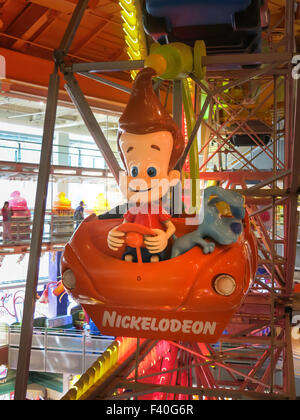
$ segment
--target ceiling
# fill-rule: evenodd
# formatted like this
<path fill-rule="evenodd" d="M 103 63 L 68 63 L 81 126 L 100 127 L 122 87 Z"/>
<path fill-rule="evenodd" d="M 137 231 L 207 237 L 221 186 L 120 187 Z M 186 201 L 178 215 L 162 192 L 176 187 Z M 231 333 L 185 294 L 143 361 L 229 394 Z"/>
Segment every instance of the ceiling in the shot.
<path fill-rule="evenodd" d="M 47 96 L 47 89 L 49 77 L 53 70 L 53 51 L 59 47 L 78 0 L 0 0 L 0 54 L 6 58 L 6 73 L 7 80 L 1 83 L 1 89 L 2 93 L 17 97 L 20 92 L 27 97 L 39 101 Z M 122 27 L 121 10 L 117 0 L 90 0 L 89 6 L 84 15 L 66 59 L 69 62 L 122 61 L 128 59 Z M 123 110 L 128 99 L 128 94 L 81 77 L 80 80 L 81 86 L 89 102 L 94 108 L 119 112 Z M 115 72 L 104 77 L 122 84 L 127 87 L 131 86 L 130 74 L 125 72 Z M 60 86 L 60 100 L 66 102 L 70 101 L 64 89 L 64 81 L 62 76 Z"/>
<path fill-rule="evenodd" d="M 9 68 L 9 79 L 19 79 L 28 82 L 30 78 L 22 77 L 22 73 L 26 73 L 27 67 L 32 67 L 31 82 L 47 86 L 47 82 L 42 79 L 43 73 L 39 75 L 35 68 L 44 68 L 45 62 L 53 65 L 53 51 L 58 48 L 62 39 L 78 0 L 0 0 L 0 54 L 4 55 L 9 52 L 7 60 L 13 62 L 13 69 Z M 120 61 L 128 60 L 128 58 L 122 25 L 121 8 L 118 0 L 90 0 L 89 5 L 83 17 L 68 55 L 68 59 L 72 62 Z M 271 13 L 272 26 L 277 25 L 277 33 L 283 32 L 284 26 L 284 13 L 286 0 L 267 0 Z M 131 80 L 129 73 L 123 72 L 113 73 L 113 77 L 130 84 Z M 300 9 L 299 18 L 296 23 L 296 33 L 300 32 Z M 126 102 L 126 97 L 120 94 L 118 98 L 121 103 Z M 29 57 L 30 61 L 25 61 L 24 56 Z M 143 0 L 134 0 L 138 3 Z M 47 76 L 51 70 L 50 66 Z"/>
<path fill-rule="evenodd" d="M 75 7 L 77 1 L 65 0 L 0 0 L 0 16 L 2 23 L 0 42 L 2 47 L 14 50 L 52 61 L 52 53 L 59 45 Z M 70 51 L 69 57 L 77 61 L 109 61 L 126 60 L 127 58 L 121 20 L 120 7 L 117 0 L 102 0 L 92 2 L 93 8 L 88 8 L 83 18 Z"/>
<path fill-rule="evenodd" d="M 0 47 L 51 61 L 54 49 L 58 48 L 78 0 L 0 0 Z M 71 61 L 119 61 L 128 59 L 122 26 L 121 11 L 118 0 L 91 0 L 82 20 L 68 56 Z M 267 0 L 272 16 L 272 24 L 277 23 L 284 14 L 286 0 Z M 121 73 L 117 76 L 126 80 L 130 80 L 128 74 Z M 279 30 L 284 27 L 284 21 L 278 26 Z M 296 32 L 300 29 L 297 22 Z"/>
<path fill-rule="evenodd" d="M 0 0 L 0 53 L 7 58 L 7 80 L 1 84 L 0 101 L 0 121 L 20 125 L 25 125 L 29 124 L 34 127 L 42 128 L 45 107 L 43 103 L 47 95 L 48 78 L 53 68 L 53 51 L 59 46 L 78 0 Z M 116 61 L 128 60 L 122 26 L 121 9 L 117 0 L 91 0 L 77 32 L 68 55 L 68 61 L 75 62 Z M 128 94 L 81 77 L 80 83 L 88 100 L 101 123 L 107 112 L 118 114 L 122 112 L 128 100 Z M 60 130 L 65 130 L 82 134 L 88 134 L 79 115 L 70 105 L 70 101 L 64 89 L 64 81 L 61 79 L 60 100 L 57 125 Z M 284 31 L 284 14 L 286 0 L 268 0 L 272 24 L 277 26 L 276 32 L 279 36 Z M 111 79 L 123 84 L 127 87 L 131 86 L 130 74 L 125 72 L 118 72 L 105 76 Z M 300 30 L 300 19 L 296 23 L 296 31 Z"/>
<path fill-rule="evenodd" d="M 0 0 L 0 46 L 6 48 L 51 61 L 53 50 L 58 47 L 78 0 Z M 118 0 L 91 0 L 79 27 L 68 56 L 74 61 L 119 61 L 128 59 L 122 26 L 121 11 Z M 272 16 L 273 23 L 277 22 L 279 18 L 283 16 L 286 0 L 267 0 Z M 120 78 L 125 78 L 129 76 L 119 74 Z M 285 22 L 278 26 L 283 27 Z"/>

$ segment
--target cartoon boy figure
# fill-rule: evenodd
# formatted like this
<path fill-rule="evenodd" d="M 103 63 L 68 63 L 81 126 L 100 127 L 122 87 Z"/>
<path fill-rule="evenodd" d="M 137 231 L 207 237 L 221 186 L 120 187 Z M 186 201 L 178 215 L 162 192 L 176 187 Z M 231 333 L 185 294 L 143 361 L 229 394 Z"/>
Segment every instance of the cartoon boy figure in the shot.
<path fill-rule="evenodd" d="M 180 180 L 180 172 L 174 169 L 184 150 L 184 138 L 173 120 L 161 104 L 152 87 L 152 79 L 156 74 L 152 68 L 145 68 L 138 75 L 133 86 L 133 90 L 127 106 L 119 121 L 119 127 L 118 146 L 126 171 L 121 177 L 120 188 L 131 206 L 125 215 L 123 223 L 136 223 L 149 227 L 155 232 L 157 236 L 145 236 L 144 241 L 146 248 L 141 248 L 143 262 L 156 262 L 166 259 L 165 252 L 169 240 L 176 230 L 170 216 L 162 207 L 161 200 L 166 195 L 170 188 L 175 186 Z M 108 233 L 108 245 L 112 250 L 116 251 L 124 245 L 124 232 L 117 231 L 117 226 Z M 130 262 L 137 262 L 137 257 L 135 248 L 127 247 L 123 259 Z"/>

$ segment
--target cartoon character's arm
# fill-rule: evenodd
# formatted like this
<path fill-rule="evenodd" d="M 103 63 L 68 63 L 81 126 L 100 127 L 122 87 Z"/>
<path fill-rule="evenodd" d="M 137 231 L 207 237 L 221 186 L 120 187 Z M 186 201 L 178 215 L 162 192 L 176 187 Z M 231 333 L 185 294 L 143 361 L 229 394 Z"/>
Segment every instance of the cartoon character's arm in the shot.
<path fill-rule="evenodd" d="M 163 222 L 165 225 L 167 229 L 165 233 L 168 239 L 168 240 L 174 235 L 176 231 L 176 227 L 175 226 L 172 222 L 173 221 L 169 220 L 165 222 Z"/>
<path fill-rule="evenodd" d="M 119 225 L 109 231 L 107 239 L 107 243 L 109 248 L 114 251 L 117 251 L 124 245 L 125 241 L 125 233 L 117 230 L 119 226 Z M 123 224 L 128 222 L 124 219 Z"/>
<path fill-rule="evenodd" d="M 215 248 L 215 243 L 213 242 L 208 242 L 204 239 L 202 237 L 198 237 L 194 242 L 201 246 L 204 254 L 208 254 L 213 252 Z"/>
<path fill-rule="evenodd" d="M 163 222 L 167 229 L 168 230 L 164 231 L 160 229 L 153 229 L 153 231 L 158 235 L 151 237 L 146 236 L 144 241 L 146 246 L 146 247 L 150 253 L 155 254 L 159 253 L 163 251 L 167 248 L 169 239 L 173 236 L 176 231 L 175 225 L 173 224 L 171 220 L 166 220 L 168 221 Z"/>

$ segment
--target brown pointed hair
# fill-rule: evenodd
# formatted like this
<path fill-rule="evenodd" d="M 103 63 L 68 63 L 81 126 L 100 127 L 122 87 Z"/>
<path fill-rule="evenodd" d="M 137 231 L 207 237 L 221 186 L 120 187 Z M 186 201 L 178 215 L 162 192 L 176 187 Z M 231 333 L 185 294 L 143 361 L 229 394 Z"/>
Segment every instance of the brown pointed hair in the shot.
<path fill-rule="evenodd" d="M 126 132 L 133 134 L 148 134 L 160 131 L 167 131 L 171 132 L 174 142 L 168 170 L 173 170 L 183 154 L 184 148 L 184 140 L 183 135 L 174 121 L 162 105 L 159 100 L 153 89 L 152 82 L 152 78 L 156 76 L 156 72 L 151 68 L 145 68 L 139 72 L 135 80 L 130 98 L 124 112 L 119 121 L 118 146 L 123 161 L 125 164 L 120 148 L 119 141 L 122 134 Z"/>

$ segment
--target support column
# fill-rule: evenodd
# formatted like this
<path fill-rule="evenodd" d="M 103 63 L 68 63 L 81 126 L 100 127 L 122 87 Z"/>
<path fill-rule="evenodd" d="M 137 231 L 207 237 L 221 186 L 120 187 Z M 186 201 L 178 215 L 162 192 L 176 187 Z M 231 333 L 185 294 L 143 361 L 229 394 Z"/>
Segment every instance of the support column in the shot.
<path fill-rule="evenodd" d="M 40 169 L 38 179 L 34 215 L 30 253 L 28 266 L 26 286 L 20 342 L 15 389 L 15 400 L 25 400 L 29 373 L 33 327 L 33 323 L 37 290 L 39 271 L 39 265 L 41 252 L 43 232 L 49 179 L 52 150 L 58 99 L 59 85 L 60 79 L 57 66 L 55 64 L 54 73 L 50 76 L 47 105 L 45 117 L 44 130 L 40 162 Z"/>
<path fill-rule="evenodd" d="M 27 276 L 22 326 L 19 351 L 16 381 L 15 388 L 15 400 L 25 400 L 29 373 L 33 327 L 33 322 L 37 289 L 39 270 L 39 263 L 41 252 L 45 213 L 51 161 L 53 141 L 57 109 L 60 82 L 59 67 L 69 50 L 85 11 L 88 5 L 88 0 L 79 0 L 60 45 L 59 49 L 55 51 L 55 63 L 54 70 L 49 80 L 48 95 L 45 117 L 44 128 L 37 188 L 30 253 Z"/>

